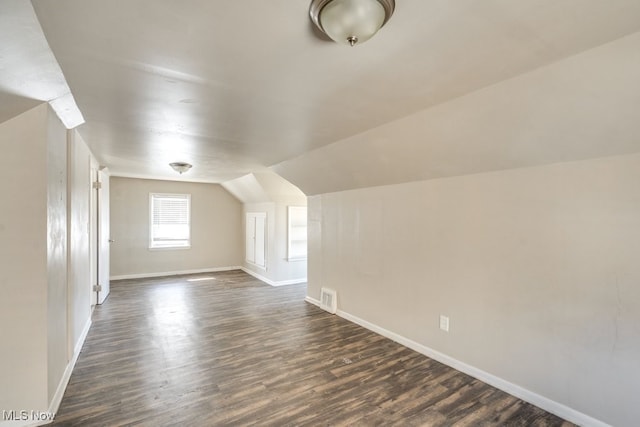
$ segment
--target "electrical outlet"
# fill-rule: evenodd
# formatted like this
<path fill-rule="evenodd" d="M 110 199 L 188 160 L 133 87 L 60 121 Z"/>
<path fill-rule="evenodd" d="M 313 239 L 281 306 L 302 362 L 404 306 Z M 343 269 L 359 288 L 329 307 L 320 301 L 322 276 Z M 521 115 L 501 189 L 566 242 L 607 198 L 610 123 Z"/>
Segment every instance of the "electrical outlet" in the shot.
<path fill-rule="evenodd" d="M 446 332 L 449 332 L 449 317 L 442 315 L 440 315 L 439 324 L 440 329 Z"/>

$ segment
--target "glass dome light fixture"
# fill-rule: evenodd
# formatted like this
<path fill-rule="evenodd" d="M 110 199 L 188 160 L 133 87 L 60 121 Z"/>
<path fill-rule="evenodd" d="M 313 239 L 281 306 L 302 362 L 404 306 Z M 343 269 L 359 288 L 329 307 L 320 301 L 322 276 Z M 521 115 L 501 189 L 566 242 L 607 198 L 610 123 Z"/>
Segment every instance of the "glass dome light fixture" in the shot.
<path fill-rule="evenodd" d="M 309 12 L 312 21 L 319 29 L 334 41 L 352 46 L 367 41 L 389 20 L 395 9 L 395 0 L 312 0 Z"/>
<path fill-rule="evenodd" d="M 188 171 L 192 166 L 191 164 L 183 162 L 174 162 L 169 164 L 175 171 L 181 174 Z"/>

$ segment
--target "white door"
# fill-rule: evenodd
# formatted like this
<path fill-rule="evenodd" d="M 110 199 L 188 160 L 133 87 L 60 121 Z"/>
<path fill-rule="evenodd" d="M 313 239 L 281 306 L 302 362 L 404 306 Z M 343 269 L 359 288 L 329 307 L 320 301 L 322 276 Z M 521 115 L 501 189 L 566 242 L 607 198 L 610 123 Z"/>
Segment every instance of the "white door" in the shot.
<path fill-rule="evenodd" d="M 98 291 L 97 296 L 98 300 L 98 304 L 102 304 L 110 293 L 110 245 L 111 241 L 110 236 L 109 199 L 109 175 L 106 170 L 102 169 L 98 171 L 98 246 Z"/>
<path fill-rule="evenodd" d="M 98 235 L 98 188 L 97 184 L 98 176 L 98 165 L 92 162 L 90 168 L 90 201 L 89 234 L 90 256 L 90 275 L 91 279 L 89 284 L 91 295 L 91 302 L 92 310 L 98 301 L 98 293 L 97 289 L 98 279 L 98 244 L 99 240 Z"/>
<path fill-rule="evenodd" d="M 257 266 L 264 268 L 266 267 L 266 213 L 246 213 L 246 261 Z"/>

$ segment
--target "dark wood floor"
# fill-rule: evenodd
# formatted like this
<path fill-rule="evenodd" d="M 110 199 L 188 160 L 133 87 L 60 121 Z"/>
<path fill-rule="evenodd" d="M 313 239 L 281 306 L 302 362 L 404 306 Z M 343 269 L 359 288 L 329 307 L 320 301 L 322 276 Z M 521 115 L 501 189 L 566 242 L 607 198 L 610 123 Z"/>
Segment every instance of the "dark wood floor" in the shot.
<path fill-rule="evenodd" d="M 213 274 L 112 282 L 109 300 L 95 310 L 93 323 L 55 420 L 55 426 L 204 426 L 227 425 L 321 426 L 325 425 L 400 426 L 571 426 L 557 417 L 367 330 L 304 302 L 305 285 L 273 288 L 240 271 Z M 199 281 L 186 281 L 204 277 L 215 277 Z"/>

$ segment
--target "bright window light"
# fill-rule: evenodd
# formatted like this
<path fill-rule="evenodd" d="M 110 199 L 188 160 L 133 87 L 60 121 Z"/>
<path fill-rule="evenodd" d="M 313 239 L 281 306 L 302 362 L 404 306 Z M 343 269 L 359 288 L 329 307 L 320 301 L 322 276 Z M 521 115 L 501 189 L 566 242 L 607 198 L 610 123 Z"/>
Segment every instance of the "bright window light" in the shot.
<path fill-rule="evenodd" d="M 150 193 L 150 239 L 149 248 L 154 249 L 183 248 L 190 248 L 190 194 L 170 194 Z"/>

